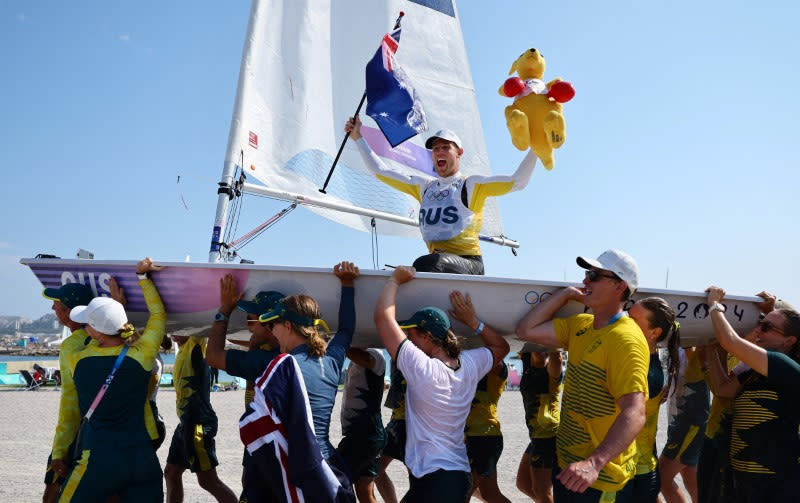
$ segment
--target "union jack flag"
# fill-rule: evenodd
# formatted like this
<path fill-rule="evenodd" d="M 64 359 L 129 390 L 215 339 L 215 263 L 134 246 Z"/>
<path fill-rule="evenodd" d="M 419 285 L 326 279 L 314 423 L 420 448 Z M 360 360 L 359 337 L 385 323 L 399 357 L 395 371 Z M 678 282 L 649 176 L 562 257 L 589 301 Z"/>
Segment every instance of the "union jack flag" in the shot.
<path fill-rule="evenodd" d="M 395 54 L 398 48 L 401 30 L 400 27 L 391 33 L 384 35 L 384 36 L 381 42 L 382 60 L 384 69 L 388 72 L 394 72 L 393 63 L 395 58 Z"/>
<path fill-rule="evenodd" d="M 242 497 L 248 501 L 280 501 L 290 503 L 354 501 L 352 489 L 344 487 L 322 456 L 315 437 L 311 410 L 305 384 L 298 364 L 290 354 L 280 354 L 273 359 L 256 382 L 255 396 L 240 421 L 240 436 L 251 457 L 245 467 L 244 487 Z"/>

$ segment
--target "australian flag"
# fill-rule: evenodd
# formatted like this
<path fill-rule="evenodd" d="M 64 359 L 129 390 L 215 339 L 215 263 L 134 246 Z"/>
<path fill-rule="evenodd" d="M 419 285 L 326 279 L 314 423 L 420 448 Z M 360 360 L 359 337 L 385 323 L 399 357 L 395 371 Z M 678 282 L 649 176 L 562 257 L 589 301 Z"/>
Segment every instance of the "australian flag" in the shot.
<path fill-rule="evenodd" d="M 355 502 L 352 486 L 345 486 L 323 458 L 315 437 L 310 406 L 306 389 L 300 369 L 295 359 L 289 354 L 280 354 L 273 359 L 256 382 L 255 395 L 247 410 L 240 420 L 240 436 L 250 455 L 245 467 L 242 499 L 249 502 L 276 501 L 291 503 L 312 502 Z"/>
<path fill-rule="evenodd" d="M 396 146 L 427 128 L 426 118 L 419 98 L 408 77 L 397 62 L 395 55 L 399 42 L 401 29 L 397 28 L 392 32 L 384 36 L 376 53 L 366 66 L 366 93 L 368 102 L 366 113 L 373 118 L 392 147 Z"/>

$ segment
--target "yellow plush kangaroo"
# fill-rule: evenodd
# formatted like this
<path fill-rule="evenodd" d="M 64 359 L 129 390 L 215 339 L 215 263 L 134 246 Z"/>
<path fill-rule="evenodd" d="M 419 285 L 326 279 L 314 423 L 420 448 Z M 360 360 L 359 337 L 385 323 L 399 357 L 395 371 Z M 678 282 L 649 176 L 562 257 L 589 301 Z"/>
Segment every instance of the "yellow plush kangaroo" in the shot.
<path fill-rule="evenodd" d="M 552 169 L 554 165 L 553 150 L 562 146 L 566 138 L 566 128 L 562 105 L 559 101 L 567 101 L 575 94 L 571 86 L 560 79 L 554 79 L 546 84 L 541 80 L 544 74 L 546 65 L 545 59 L 538 50 L 533 48 L 523 52 L 512 65 L 508 75 L 518 72 L 519 78 L 511 78 L 498 90 L 502 96 L 515 97 L 514 103 L 505 108 L 505 116 L 513 145 L 520 150 L 531 148 L 548 170 Z M 558 83 L 557 88 L 561 89 L 562 84 L 569 88 L 568 97 L 553 96 L 553 86 Z"/>

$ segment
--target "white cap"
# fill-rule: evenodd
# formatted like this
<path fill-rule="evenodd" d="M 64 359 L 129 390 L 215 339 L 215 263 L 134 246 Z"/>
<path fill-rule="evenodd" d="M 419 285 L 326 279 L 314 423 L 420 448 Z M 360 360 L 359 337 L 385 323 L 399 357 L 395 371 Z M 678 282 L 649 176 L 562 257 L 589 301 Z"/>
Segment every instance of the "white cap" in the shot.
<path fill-rule="evenodd" d="M 631 256 L 619 250 L 611 249 L 604 252 L 596 259 L 587 259 L 583 257 L 577 257 L 576 261 L 579 266 L 585 269 L 595 268 L 611 272 L 621 279 L 626 282 L 632 293 L 636 291 L 638 287 L 638 267 Z"/>
<path fill-rule="evenodd" d="M 455 143 L 458 148 L 462 148 L 462 143 L 460 139 L 454 131 L 447 129 L 442 129 L 427 139 L 425 145 L 426 149 L 431 150 L 433 146 L 433 144 L 437 139 L 441 139 Z"/>
<path fill-rule="evenodd" d="M 98 332 L 108 335 L 116 335 L 128 321 L 124 308 L 120 303 L 113 299 L 106 297 L 96 297 L 86 306 L 77 306 L 73 308 L 70 313 L 70 318 L 77 323 L 88 324 Z"/>

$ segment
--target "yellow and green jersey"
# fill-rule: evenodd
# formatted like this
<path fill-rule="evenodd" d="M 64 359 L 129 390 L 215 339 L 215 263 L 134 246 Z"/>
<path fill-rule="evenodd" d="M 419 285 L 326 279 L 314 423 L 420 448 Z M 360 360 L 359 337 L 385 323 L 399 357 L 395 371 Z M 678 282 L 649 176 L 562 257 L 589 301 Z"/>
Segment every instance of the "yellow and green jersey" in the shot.
<path fill-rule="evenodd" d="M 145 329 L 140 339 L 130 346 L 114 378 L 84 431 L 82 449 L 90 449 L 94 446 L 116 446 L 138 445 L 142 442 L 149 444 L 150 438 L 145 423 L 143 404 L 147 401 L 148 386 L 154 361 L 166 328 L 166 311 L 152 280 L 139 280 L 150 315 Z M 113 367 L 123 345 L 105 347 L 89 344 L 82 350 L 67 356 L 67 366 L 71 372 L 75 386 L 73 390 L 61 390 L 66 396 L 62 402 L 63 407 L 58 416 L 64 419 L 65 430 L 74 437 L 81 421 Z M 53 449 L 53 459 L 63 459 L 67 453 L 62 443 L 56 442 Z"/>
<path fill-rule="evenodd" d="M 502 436 L 497 410 L 497 404 L 504 390 L 508 375 L 508 366 L 503 362 L 500 369 L 493 368 L 477 383 L 475 397 L 472 402 L 470 412 L 466 420 L 465 433 L 467 437 L 480 436 Z"/>
<path fill-rule="evenodd" d="M 555 436 L 559 426 L 564 374 L 563 369 L 559 376 L 555 378 L 550 376 L 546 367 L 536 367 L 531 364 L 531 353 L 521 353 L 521 359 L 523 366 L 523 372 L 520 382 L 520 391 L 525 412 L 525 417 L 530 439 L 545 438 L 551 438 Z"/>
<path fill-rule="evenodd" d="M 767 377 L 751 369 L 738 376 L 743 387 L 734 399 L 729 457 L 731 467 L 734 471 L 776 477 L 780 480 L 797 474 L 800 461 L 800 439 L 797 434 L 800 423 L 800 364 L 784 353 L 767 350 Z"/>
<path fill-rule="evenodd" d="M 61 343 L 59 354 L 59 365 L 61 377 L 61 385 L 62 391 L 59 406 L 59 416 L 53 443 L 53 452 L 64 455 L 55 457 L 52 459 L 61 459 L 65 456 L 77 433 L 77 425 L 67 417 L 71 412 L 78 409 L 77 395 L 69 363 L 76 353 L 83 350 L 90 342 L 91 338 L 85 329 L 81 328 L 75 331 Z"/>
<path fill-rule="evenodd" d="M 561 468 L 589 457 L 605 438 L 620 412 L 616 402 L 623 396 L 632 393 L 648 393 L 647 379 L 650 354 L 644 336 L 635 321 L 626 316 L 618 318 L 614 323 L 597 329 L 593 328 L 594 316 L 589 314 L 580 314 L 567 318 L 560 318 L 553 321 L 558 343 L 569 352 L 559 429 L 556 438 L 558 462 Z M 614 492 L 619 490 L 634 476 L 636 467 L 636 445 L 634 441 L 601 469 L 597 480 L 591 487 L 604 492 Z"/>
<path fill-rule="evenodd" d="M 648 372 L 648 398 L 645 404 L 645 425 L 636 438 L 637 457 L 636 470 L 637 475 L 649 473 L 655 470 L 658 464 L 658 458 L 656 450 L 656 440 L 659 411 L 665 389 L 665 375 L 657 351 L 651 354 Z"/>
<path fill-rule="evenodd" d="M 727 434 L 722 427 L 723 424 L 728 424 L 733 410 L 733 397 L 721 397 L 717 395 L 713 395 L 711 402 L 710 408 L 705 431 L 706 438 L 711 439 L 715 438 L 718 434 Z M 739 364 L 739 359 L 732 355 L 728 355 L 727 360 L 727 371 L 730 372 Z M 708 387 L 711 388 L 710 374 L 706 373 L 705 377 Z"/>
<path fill-rule="evenodd" d="M 176 396 L 176 411 L 179 418 L 192 424 L 217 425 L 217 418 L 210 403 L 210 371 L 205 359 L 205 354 L 207 338 L 199 336 L 190 336 L 186 342 L 179 346 L 173 369 L 173 379 Z"/>

